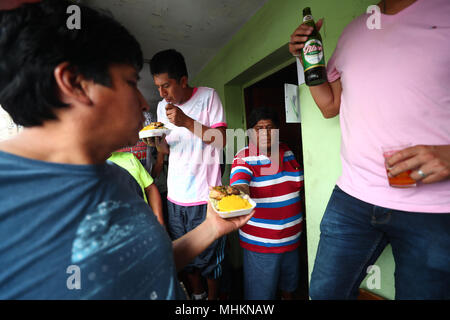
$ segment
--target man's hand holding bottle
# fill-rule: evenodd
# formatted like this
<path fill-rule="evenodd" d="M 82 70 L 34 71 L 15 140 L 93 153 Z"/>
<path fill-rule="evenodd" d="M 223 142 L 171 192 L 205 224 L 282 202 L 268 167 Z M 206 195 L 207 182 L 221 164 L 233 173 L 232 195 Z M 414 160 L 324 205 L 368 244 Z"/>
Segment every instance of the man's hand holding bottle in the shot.
<path fill-rule="evenodd" d="M 304 45 L 308 38 L 313 32 L 314 28 L 303 23 L 302 22 L 292 34 L 290 38 L 289 46 L 289 50 L 293 56 L 301 57 L 301 51 L 304 47 Z M 321 31 L 320 30 L 323 24 L 323 19 L 319 19 L 316 24 L 317 31 Z M 303 64 L 302 58 L 300 61 Z"/>

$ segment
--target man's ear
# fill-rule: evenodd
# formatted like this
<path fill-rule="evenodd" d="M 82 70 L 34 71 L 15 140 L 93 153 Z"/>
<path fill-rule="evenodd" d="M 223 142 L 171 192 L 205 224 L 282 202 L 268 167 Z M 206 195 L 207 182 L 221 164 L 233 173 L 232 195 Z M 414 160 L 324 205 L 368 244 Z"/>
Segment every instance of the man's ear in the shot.
<path fill-rule="evenodd" d="M 69 104 L 76 101 L 83 104 L 89 105 L 93 104 L 88 94 L 89 85 L 93 83 L 93 82 L 84 78 L 81 74 L 77 73 L 74 67 L 69 64 L 69 62 L 63 62 L 56 66 L 54 70 L 54 75 L 57 85 L 60 96 L 62 102 Z"/>
<path fill-rule="evenodd" d="M 180 85 L 181 83 L 182 88 L 187 88 L 188 86 L 188 77 L 186 76 L 182 76 L 180 80 Z"/>

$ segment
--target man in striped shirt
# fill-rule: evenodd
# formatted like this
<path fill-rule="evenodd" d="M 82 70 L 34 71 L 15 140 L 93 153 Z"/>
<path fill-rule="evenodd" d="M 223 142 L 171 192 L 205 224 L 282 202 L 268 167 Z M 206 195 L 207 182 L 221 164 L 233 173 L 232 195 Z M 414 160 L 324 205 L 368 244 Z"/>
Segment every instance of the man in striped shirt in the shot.
<path fill-rule="evenodd" d="M 249 118 L 251 130 L 249 146 L 239 151 L 234 158 L 230 178 L 230 184 L 247 193 L 257 204 L 255 213 L 248 223 L 239 230 L 240 243 L 244 251 L 244 290 L 246 299 L 255 300 L 275 299 L 278 286 L 284 299 L 290 299 L 297 286 L 299 270 L 299 263 L 298 250 L 302 228 L 302 206 L 300 194 L 300 190 L 303 186 L 303 173 L 292 152 L 285 143 L 278 143 L 277 129 L 279 125 L 277 114 L 272 109 L 261 107 L 253 110 Z"/>

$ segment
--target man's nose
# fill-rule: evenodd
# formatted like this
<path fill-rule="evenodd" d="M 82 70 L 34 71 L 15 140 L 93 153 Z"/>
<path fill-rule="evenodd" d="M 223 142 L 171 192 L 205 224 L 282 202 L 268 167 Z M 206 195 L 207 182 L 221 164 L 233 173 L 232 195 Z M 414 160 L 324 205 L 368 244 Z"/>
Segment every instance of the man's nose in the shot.
<path fill-rule="evenodd" d="M 165 89 L 160 88 L 159 91 L 160 97 L 164 98 L 165 96 L 166 98 L 167 93 Z"/>

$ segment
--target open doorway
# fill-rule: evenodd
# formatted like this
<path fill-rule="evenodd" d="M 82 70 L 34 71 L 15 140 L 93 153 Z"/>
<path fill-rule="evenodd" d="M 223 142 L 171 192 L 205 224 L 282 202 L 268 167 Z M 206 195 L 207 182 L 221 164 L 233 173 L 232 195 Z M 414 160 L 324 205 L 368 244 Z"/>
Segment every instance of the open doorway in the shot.
<path fill-rule="evenodd" d="M 280 142 L 286 143 L 293 152 L 299 164 L 303 169 L 303 159 L 302 146 L 301 127 L 301 123 L 286 123 L 285 100 L 284 83 L 297 84 L 297 68 L 295 62 L 244 89 L 245 111 L 247 120 L 252 109 L 264 106 L 273 108 L 277 111 L 280 121 L 280 129 L 279 134 Z M 303 208 L 304 218 L 303 231 L 301 236 L 300 255 L 300 275 L 298 288 L 295 294 L 295 299 L 308 299 L 308 274 L 306 232 L 306 219 L 305 204 L 303 200 Z M 304 200 L 304 188 L 301 196 Z M 247 129 L 249 125 L 247 121 Z"/>
<path fill-rule="evenodd" d="M 263 106 L 270 107 L 277 111 L 280 121 L 280 140 L 288 145 L 293 152 L 299 164 L 303 164 L 301 129 L 301 123 L 286 123 L 284 83 L 297 84 L 297 73 L 296 64 L 294 63 L 263 79 L 244 89 L 246 119 L 248 119 L 251 109 Z M 249 128 L 248 123 L 247 124 L 247 128 Z"/>

